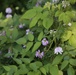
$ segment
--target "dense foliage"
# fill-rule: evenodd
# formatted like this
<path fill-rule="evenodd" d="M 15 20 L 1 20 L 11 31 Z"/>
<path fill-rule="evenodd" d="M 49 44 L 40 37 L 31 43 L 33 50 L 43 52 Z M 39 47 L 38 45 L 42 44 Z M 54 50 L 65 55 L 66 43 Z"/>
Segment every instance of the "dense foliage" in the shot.
<path fill-rule="evenodd" d="M 6 18 L 1 12 L 0 15 L 0 75 L 76 75 L 76 37 L 76 10 L 74 6 L 75 6 L 76 0 L 52 0 L 51 2 L 47 2 L 46 1 L 41 4 L 34 4 L 33 6 L 26 8 L 30 10 L 27 10 L 23 15 L 13 14 L 12 16 L 13 10 L 10 9 L 12 8 L 8 8 L 5 10 L 7 15 L 6 14 Z M 31 0 L 30 0 L 31 3 L 33 1 Z M 29 5 L 28 3 L 27 7 Z M 45 2 L 45 6 L 44 4 Z M 34 1 L 36 0 L 33 0 Z"/>

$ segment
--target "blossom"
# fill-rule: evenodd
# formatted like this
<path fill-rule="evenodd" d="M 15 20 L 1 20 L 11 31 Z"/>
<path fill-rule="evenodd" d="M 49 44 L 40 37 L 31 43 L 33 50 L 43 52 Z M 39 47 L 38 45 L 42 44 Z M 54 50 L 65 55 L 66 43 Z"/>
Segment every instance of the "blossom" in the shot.
<path fill-rule="evenodd" d="M 48 45 L 49 42 L 48 41 L 45 37 L 42 41 L 42 45 L 44 46 Z"/>
<path fill-rule="evenodd" d="M 44 52 L 41 52 L 41 54 L 39 49 L 38 52 L 37 50 L 35 56 L 41 58 L 44 56 Z"/>
<path fill-rule="evenodd" d="M 11 14 L 7 14 L 6 17 L 7 18 L 12 18 L 12 15 Z"/>
<path fill-rule="evenodd" d="M 34 34 L 33 33 L 32 31 L 29 30 L 31 29 L 27 29 L 26 31 L 26 35 L 30 33 Z"/>
<path fill-rule="evenodd" d="M 62 1 L 62 7 L 66 8 L 66 7 L 70 5 L 71 4 L 67 1 Z"/>
<path fill-rule="evenodd" d="M 38 7 L 39 5 L 38 1 L 35 6 Z"/>
<path fill-rule="evenodd" d="M 71 26 L 73 24 L 69 23 L 68 22 L 68 26 Z"/>
<path fill-rule="evenodd" d="M 12 9 L 9 7 L 7 8 L 6 8 L 5 12 L 9 14 L 12 13 Z"/>
<path fill-rule="evenodd" d="M 21 24 L 20 23 L 19 28 L 23 28 L 23 24 Z"/>
<path fill-rule="evenodd" d="M 59 52 L 61 55 L 63 51 L 61 47 L 56 47 L 54 51 L 54 54 L 58 54 Z"/>

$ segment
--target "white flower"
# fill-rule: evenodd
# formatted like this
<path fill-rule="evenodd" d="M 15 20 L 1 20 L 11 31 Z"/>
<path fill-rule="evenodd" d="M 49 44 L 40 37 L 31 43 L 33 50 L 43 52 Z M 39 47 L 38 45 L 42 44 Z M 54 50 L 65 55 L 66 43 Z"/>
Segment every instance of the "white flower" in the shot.
<path fill-rule="evenodd" d="M 73 24 L 69 23 L 68 22 L 68 26 L 71 26 Z"/>
<path fill-rule="evenodd" d="M 32 30 L 31 32 L 30 29 L 27 29 L 26 31 L 26 35 L 30 33 L 33 34 Z"/>
<path fill-rule="evenodd" d="M 7 18 L 12 18 L 12 15 L 11 14 L 7 14 L 6 17 Z"/>
<path fill-rule="evenodd" d="M 54 54 L 58 54 L 59 52 L 61 55 L 63 51 L 61 47 L 56 47 L 54 51 Z"/>
<path fill-rule="evenodd" d="M 9 7 L 7 8 L 6 8 L 5 12 L 9 14 L 12 13 L 12 9 Z"/>

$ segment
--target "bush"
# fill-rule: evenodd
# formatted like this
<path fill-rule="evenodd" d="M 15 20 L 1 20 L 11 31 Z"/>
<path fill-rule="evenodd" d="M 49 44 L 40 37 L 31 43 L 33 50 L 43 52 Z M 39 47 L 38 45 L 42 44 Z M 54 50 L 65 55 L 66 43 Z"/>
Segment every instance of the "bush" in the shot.
<path fill-rule="evenodd" d="M 76 34 L 76 17 L 75 19 L 76 13 L 75 8 L 72 6 L 74 5 L 76 1 L 75 0 L 71 0 L 63 1 L 53 0 L 53 2 L 46 2 L 45 5 L 34 7 L 28 10 L 22 15 L 21 16 L 16 14 L 12 17 L 12 15 L 5 18 L 0 12 L 0 58 L 0 74 L 3 75 L 75 75 L 76 73 L 76 52 L 76 38 L 75 40 Z M 7 15 L 9 15 L 8 13 Z"/>

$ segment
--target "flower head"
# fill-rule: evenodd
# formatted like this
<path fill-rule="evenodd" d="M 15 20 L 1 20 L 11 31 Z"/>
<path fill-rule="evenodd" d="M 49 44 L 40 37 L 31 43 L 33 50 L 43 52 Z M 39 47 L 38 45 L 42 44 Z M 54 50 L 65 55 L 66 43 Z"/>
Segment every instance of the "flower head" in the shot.
<path fill-rule="evenodd" d="M 30 29 L 27 29 L 26 31 L 26 35 L 29 35 L 27 34 L 32 33 L 33 34 L 32 30 L 31 32 Z"/>
<path fill-rule="evenodd" d="M 63 51 L 61 47 L 56 47 L 54 51 L 54 54 L 58 54 L 59 52 L 61 55 Z"/>
<path fill-rule="evenodd" d="M 68 26 L 71 26 L 73 24 L 69 23 L 68 22 Z"/>
<path fill-rule="evenodd" d="M 7 18 L 12 18 L 12 15 L 11 14 L 7 14 L 6 17 Z"/>
<path fill-rule="evenodd" d="M 41 52 L 41 54 L 39 49 L 38 52 L 37 50 L 35 56 L 41 58 L 44 56 L 44 52 Z"/>
<path fill-rule="evenodd" d="M 19 27 L 21 30 L 23 28 L 23 24 L 20 24 Z"/>
<path fill-rule="evenodd" d="M 5 12 L 9 14 L 12 13 L 12 9 L 9 7 L 7 8 L 6 8 Z"/>
<path fill-rule="evenodd" d="M 42 41 L 42 45 L 44 46 L 48 45 L 49 42 L 48 41 L 45 37 Z"/>

